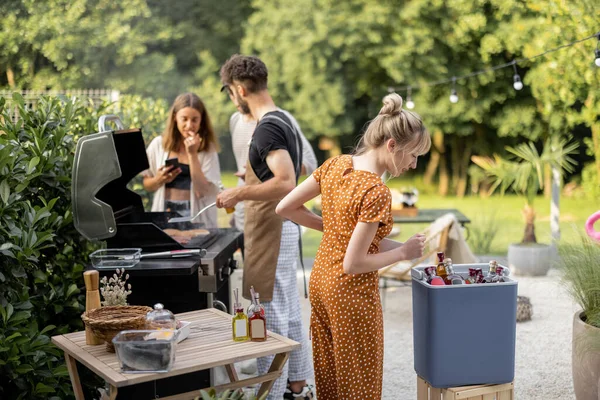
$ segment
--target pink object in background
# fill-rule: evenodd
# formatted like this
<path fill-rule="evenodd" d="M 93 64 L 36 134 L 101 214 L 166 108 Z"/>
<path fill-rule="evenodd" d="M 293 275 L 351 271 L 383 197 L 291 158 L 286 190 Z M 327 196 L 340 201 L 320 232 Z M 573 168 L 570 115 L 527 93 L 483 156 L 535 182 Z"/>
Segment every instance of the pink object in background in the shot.
<path fill-rule="evenodd" d="M 600 231 L 596 231 L 594 228 L 594 223 L 599 220 L 600 220 L 600 211 L 598 211 L 590 216 L 587 221 L 585 225 L 586 233 L 587 231 L 588 236 L 597 241 L 600 242 Z"/>

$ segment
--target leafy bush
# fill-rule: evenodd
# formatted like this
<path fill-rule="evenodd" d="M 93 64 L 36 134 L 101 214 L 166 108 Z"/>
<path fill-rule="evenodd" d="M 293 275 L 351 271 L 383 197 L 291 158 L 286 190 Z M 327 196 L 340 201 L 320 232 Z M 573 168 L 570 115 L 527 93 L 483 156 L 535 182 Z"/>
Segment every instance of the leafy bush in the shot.
<path fill-rule="evenodd" d="M 141 128 L 143 133 L 146 145 L 148 145 L 153 138 L 161 134 L 165 127 L 169 109 L 169 104 L 163 99 L 156 99 L 132 95 L 121 95 L 118 102 L 112 104 L 108 107 L 108 111 L 118 115 L 126 128 Z"/>
<path fill-rule="evenodd" d="M 585 194 L 588 198 L 593 200 L 600 201 L 600 178 L 597 173 L 596 165 L 594 163 L 590 163 L 585 166 L 582 171 L 582 180 L 581 184 Z"/>
<path fill-rule="evenodd" d="M 75 137 L 89 132 L 89 127 L 98 119 L 92 106 L 80 103 L 74 99 L 42 98 L 35 109 L 27 109 L 23 99 L 18 93 L 12 97 L 12 105 L 17 107 L 20 118 L 14 123 L 5 106 L 6 100 L 0 97 L 0 352 L 0 398 L 13 399 L 54 399 L 72 397 L 71 386 L 62 353 L 50 343 L 50 336 L 83 329 L 80 315 L 84 310 L 84 298 L 82 273 L 90 246 L 75 229 L 72 222 L 70 187 Z"/>
<path fill-rule="evenodd" d="M 62 353 L 50 343 L 50 336 L 83 329 L 80 315 L 84 310 L 83 271 L 87 256 L 93 249 L 74 228 L 71 211 L 71 172 L 76 141 L 80 136 L 96 132 L 98 117 L 103 114 L 115 113 L 120 115 L 126 127 L 142 127 L 147 143 L 160 131 L 166 120 L 168 106 L 165 102 L 124 95 L 119 103 L 94 104 L 90 101 L 61 98 L 41 98 L 34 109 L 28 109 L 21 95 L 15 93 L 12 99 L 0 98 L 0 399 L 60 399 L 72 397 L 72 389 Z M 11 110 L 6 107 L 7 100 L 18 110 L 19 119 L 13 122 Z M 147 196 L 139 182 L 133 186 L 141 194 Z"/>
<path fill-rule="evenodd" d="M 489 254 L 493 241 L 497 234 L 500 226 L 496 217 L 497 216 L 495 212 L 486 213 L 483 217 L 473 221 L 468 228 L 469 232 L 468 243 L 475 254 Z"/>

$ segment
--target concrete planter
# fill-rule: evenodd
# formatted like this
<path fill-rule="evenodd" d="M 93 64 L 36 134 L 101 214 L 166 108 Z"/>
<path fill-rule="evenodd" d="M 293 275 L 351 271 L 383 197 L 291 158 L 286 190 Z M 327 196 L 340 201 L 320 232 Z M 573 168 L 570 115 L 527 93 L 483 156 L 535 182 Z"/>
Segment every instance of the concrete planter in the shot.
<path fill-rule="evenodd" d="M 584 313 L 580 311 L 575 313 L 573 322 L 572 357 L 572 371 L 574 388 L 577 400 L 600 400 L 599 379 L 600 381 L 600 342 L 600 329 L 585 323 L 582 319 Z M 596 340 L 595 344 L 591 343 Z"/>
<path fill-rule="evenodd" d="M 525 276 L 541 276 L 546 275 L 552 263 L 552 257 L 555 253 L 553 248 L 549 245 L 533 243 L 534 244 L 510 244 L 508 251 L 508 261 L 509 267 L 515 274 Z"/>

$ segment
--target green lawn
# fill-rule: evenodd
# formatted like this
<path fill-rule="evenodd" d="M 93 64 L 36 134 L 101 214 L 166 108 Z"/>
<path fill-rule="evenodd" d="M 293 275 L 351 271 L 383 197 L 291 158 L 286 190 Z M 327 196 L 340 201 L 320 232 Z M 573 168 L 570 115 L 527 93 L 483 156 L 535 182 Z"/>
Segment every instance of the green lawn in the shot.
<path fill-rule="evenodd" d="M 470 229 L 473 240 L 477 235 L 477 231 L 485 231 L 486 225 L 490 225 L 490 219 L 498 225 L 498 231 L 491 244 L 489 254 L 504 255 L 510 243 L 518 242 L 522 239 L 524 227 L 521 211 L 524 205 L 524 199 L 515 195 L 505 196 L 494 196 L 484 199 L 473 196 L 463 198 L 449 197 L 444 197 L 431 193 L 433 189 L 424 187 L 418 182 L 396 179 L 388 182 L 389 187 L 400 188 L 404 186 L 414 185 L 420 189 L 420 194 L 417 206 L 423 208 L 456 208 L 471 219 Z M 586 219 L 600 208 L 597 203 L 588 199 L 562 197 L 560 201 L 561 223 L 560 223 L 562 239 L 567 241 L 577 235 L 573 227 L 582 230 Z M 535 206 L 537 218 L 536 227 L 537 240 L 542 243 L 549 243 L 551 238 L 550 225 L 550 200 L 541 196 L 536 199 Z M 322 235 L 314 231 L 309 231 L 303 236 L 304 252 L 305 257 L 314 257 Z M 425 228 L 427 224 L 400 224 L 401 234 L 394 239 L 402 241 Z M 232 187 L 236 185 L 236 178 L 228 173 L 223 173 L 223 182 L 226 187 Z M 473 242 L 470 247 L 475 251 Z"/>

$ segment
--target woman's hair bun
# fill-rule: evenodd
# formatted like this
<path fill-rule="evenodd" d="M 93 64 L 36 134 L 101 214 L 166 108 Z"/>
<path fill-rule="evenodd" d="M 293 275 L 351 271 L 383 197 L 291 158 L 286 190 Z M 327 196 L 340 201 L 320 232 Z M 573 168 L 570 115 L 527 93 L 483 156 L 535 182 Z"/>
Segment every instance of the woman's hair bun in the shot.
<path fill-rule="evenodd" d="M 388 116 L 397 115 L 402 111 L 403 100 L 401 96 L 396 93 L 392 93 L 385 96 L 383 100 L 383 104 L 384 104 L 379 113 L 379 115 L 384 115 Z"/>

